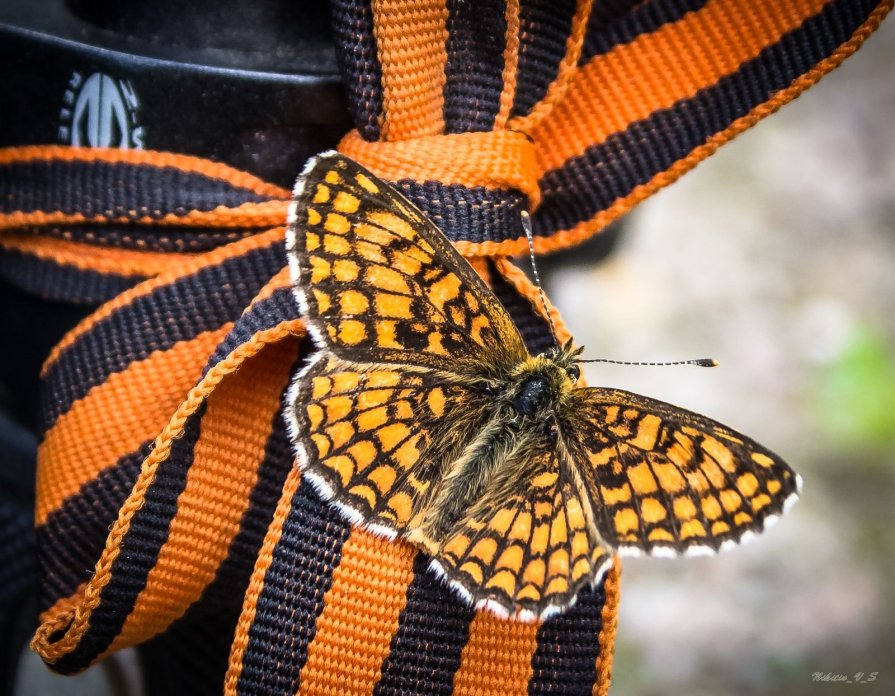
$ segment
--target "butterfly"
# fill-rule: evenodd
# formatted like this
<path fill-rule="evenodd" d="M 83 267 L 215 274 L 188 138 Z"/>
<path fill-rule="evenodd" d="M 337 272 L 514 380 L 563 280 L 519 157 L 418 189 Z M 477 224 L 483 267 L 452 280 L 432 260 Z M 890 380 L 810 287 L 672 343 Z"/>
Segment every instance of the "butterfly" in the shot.
<path fill-rule="evenodd" d="M 717 552 L 765 528 L 796 500 L 801 479 L 776 455 L 735 431 L 696 413 L 623 390 L 578 387 L 580 350 L 570 343 L 531 356 L 509 315 L 491 290 L 436 226 L 400 192 L 348 158 L 330 151 L 312 159 L 298 180 L 289 212 L 287 245 L 294 290 L 316 349 L 289 388 L 284 411 L 302 475 L 351 522 L 389 539 L 402 538 L 430 556 L 430 566 L 468 603 L 523 621 L 541 620 L 572 605 L 580 591 L 601 581 L 615 554 L 689 555 Z"/>

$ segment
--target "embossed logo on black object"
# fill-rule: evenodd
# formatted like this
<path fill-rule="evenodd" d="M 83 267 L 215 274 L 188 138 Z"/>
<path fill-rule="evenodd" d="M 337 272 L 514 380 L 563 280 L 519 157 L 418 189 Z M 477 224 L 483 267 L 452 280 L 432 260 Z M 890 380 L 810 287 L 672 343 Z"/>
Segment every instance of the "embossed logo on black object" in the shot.
<path fill-rule="evenodd" d="M 76 71 L 72 75 L 63 98 L 64 105 L 60 113 L 59 141 L 76 146 L 103 147 L 125 149 L 143 149 L 145 130 L 138 122 L 139 99 L 129 81 L 115 78 L 100 72 L 93 73 L 85 78 L 82 73 Z"/>

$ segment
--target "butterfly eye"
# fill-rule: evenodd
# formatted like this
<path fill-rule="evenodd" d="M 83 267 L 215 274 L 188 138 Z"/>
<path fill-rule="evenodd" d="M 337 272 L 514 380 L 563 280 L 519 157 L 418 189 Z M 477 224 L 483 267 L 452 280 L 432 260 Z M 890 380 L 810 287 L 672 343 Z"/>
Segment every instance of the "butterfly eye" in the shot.
<path fill-rule="evenodd" d="M 577 382 L 580 376 L 580 368 L 576 363 L 567 368 L 567 373 L 573 382 Z"/>

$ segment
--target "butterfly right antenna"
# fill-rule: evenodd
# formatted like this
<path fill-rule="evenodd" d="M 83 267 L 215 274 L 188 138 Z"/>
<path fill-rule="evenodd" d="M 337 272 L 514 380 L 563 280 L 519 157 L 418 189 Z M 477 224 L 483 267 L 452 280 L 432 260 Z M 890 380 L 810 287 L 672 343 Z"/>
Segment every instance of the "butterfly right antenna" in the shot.
<path fill-rule="evenodd" d="M 701 367 L 715 367 L 719 364 L 717 360 L 710 358 L 702 358 L 689 360 L 662 362 L 632 361 L 623 361 L 608 359 L 592 359 L 578 360 L 579 363 L 597 363 L 595 362 L 623 365 L 648 366 L 694 365 Z"/>

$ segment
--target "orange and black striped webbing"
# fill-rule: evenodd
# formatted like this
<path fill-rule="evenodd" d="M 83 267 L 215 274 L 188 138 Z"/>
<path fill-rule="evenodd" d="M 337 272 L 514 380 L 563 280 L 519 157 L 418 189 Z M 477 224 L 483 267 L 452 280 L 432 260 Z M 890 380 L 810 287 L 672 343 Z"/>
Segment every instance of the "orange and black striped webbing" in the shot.
<path fill-rule="evenodd" d="M 157 275 L 197 255 L 283 223 L 289 192 L 229 166 L 185 155 L 134 150 L 93 149 L 56 146 L 25 146 L 0 150 L 0 225 L 0 276 L 29 293 L 57 301 L 96 304 L 112 298 L 141 281 Z"/>
<path fill-rule="evenodd" d="M 342 60 L 349 80 L 367 68 L 363 102 L 355 104 L 356 129 L 341 147 L 382 177 L 395 180 L 415 203 L 433 202 L 433 214 L 466 254 L 515 254 L 527 251 L 517 213 L 523 206 L 538 204 L 532 216 L 536 251 L 547 252 L 579 243 L 715 151 L 722 144 L 795 97 L 856 50 L 892 7 L 892 0 L 656 0 L 604 3 L 570 2 L 400 3 L 334 2 L 339 23 L 360 28 L 364 36 Z M 471 153 L 492 161 L 496 171 L 513 171 L 513 161 L 536 160 L 534 169 L 521 168 L 519 181 L 488 186 L 490 169 L 479 169 L 469 182 L 460 174 Z M 512 151 L 503 143 L 469 135 L 507 131 L 523 136 Z M 406 177 L 407 162 L 423 162 L 424 176 Z M 400 152 L 380 146 L 382 137 L 401 142 Z M 412 28 L 419 15 L 425 15 L 426 33 Z M 538 182 L 533 198 L 531 178 Z"/>
<path fill-rule="evenodd" d="M 282 226 L 289 192 L 232 168 L 185 155 L 43 146 L 0 150 L 0 275 L 34 295 L 102 305 L 62 340 L 43 368 L 45 407 L 36 514 L 43 620 L 33 645 L 53 669 L 72 673 L 117 649 L 170 635 L 196 651 L 211 621 L 227 638 L 202 643 L 213 669 L 204 688 L 233 693 L 404 693 L 411 691 L 474 693 L 607 692 L 618 595 L 618 567 L 569 613 L 537 625 L 513 624 L 467 610 L 424 570 L 425 563 L 409 546 L 381 542 L 347 523 L 319 501 L 294 469 L 279 409 L 289 375 L 308 349 L 285 269 Z M 402 188 L 472 257 L 523 251 L 519 211 L 533 206 L 539 252 L 579 242 L 809 85 L 859 46 L 892 4 L 857 0 L 732 0 L 616 2 L 336 0 L 333 4 L 335 35 L 357 129 L 342 140 L 341 148 Z M 532 309 L 532 288 L 500 258 L 484 269 L 534 351 L 550 339 L 544 321 Z"/>

